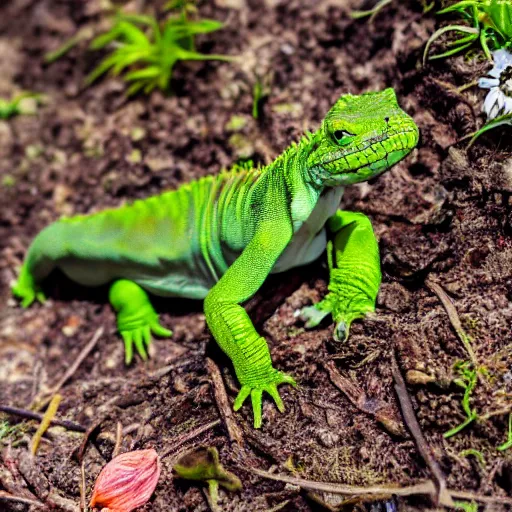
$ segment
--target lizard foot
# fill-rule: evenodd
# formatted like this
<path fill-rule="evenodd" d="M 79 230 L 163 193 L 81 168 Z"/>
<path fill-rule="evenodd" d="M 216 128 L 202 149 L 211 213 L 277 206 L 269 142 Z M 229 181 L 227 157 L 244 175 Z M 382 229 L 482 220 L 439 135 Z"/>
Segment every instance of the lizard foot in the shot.
<path fill-rule="evenodd" d="M 244 384 L 242 382 L 242 387 L 234 402 L 233 409 L 237 412 L 250 394 L 253 409 L 254 419 L 254 428 L 260 428 L 262 424 L 262 396 L 263 392 L 267 392 L 274 400 L 278 409 L 281 413 L 285 410 L 284 405 L 277 389 L 278 384 L 290 384 L 295 387 L 297 386 L 296 382 L 292 377 L 272 368 L 264 378 L 258 379 L 258 383 Z"/>
<path fill-rule="evenodd" d="M 333 319 L 336 324 L 333 331 L 333 339 L 338 342 L 343 342 L 347 340 L 350 332 L 350 327 L 354 319 L 364 318 L 375 310 L 372 303 L 359 301 L 356 307 L 349 308 L 352 301 L 348 300 L 340 300 L 331 292 L 321 301 L 314 305 L 305 307 L 300 310 L 299 316 L 305 323 L 305 328 L 313 328 L 318 326 L 328 315 L 332 315 Z M 348 303 L 348 307 L 344 305 Z"/>
<path fill-rule="evenodd" d="M 21 300 L 21 305 L 23 308 L 27 308 L 36 300 L 41 303 L 45 302 L 46 298 L 40 287 L 30 283 L 23 283 L 20 278 L 12 288 L 13 295 Z"/>
<path fill-rule="evenodd" d="M 301 320 L 305 322 L 305 326 L 307 329 L 317 327 L 330 313 L 331 315 L 331 310 L 328 306 L 327 301 L 324 300 L 316 304 L 302 308 L 299 312 L 299 316 Z"/>
<path fill-rule="evenodd" d="M 172 336 L 172 331 L 163 327 L 159 322 L 157 315 L 156 319 L 152 314 L 152 318 L 145 321 L 141 321 L 141 325 L 135 326 L 131 328 L 119 329 L 125 345 L 125 364 L 130 364 L 133 358 L 133 345 L 141 357 L 145 362 L 148 358 L 147 350 L 152 342 L 152 334 L 163 337 L 168 337 Z"/>

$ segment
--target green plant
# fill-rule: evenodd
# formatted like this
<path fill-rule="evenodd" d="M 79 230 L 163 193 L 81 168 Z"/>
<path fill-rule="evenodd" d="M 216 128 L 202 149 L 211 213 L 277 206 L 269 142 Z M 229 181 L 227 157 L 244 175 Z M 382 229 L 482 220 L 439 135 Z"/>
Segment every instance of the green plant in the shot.
<path fill-rule="evenodd" d="M 23 100 L 29 99 L 31 98 L 37 100 L 41 99 L 41 95 L 35 93 L 27 92 L 23 92 L 13 97 L 9 100 L 7 100 L 0 98 L 0 119 L 5 120 L 9 119 L 17 115 L 24 114 L 34 114 L 35 112 L 34 108 L 26 108 L 23 104 Z"/>
<path fill-rule="evenodd" d="M 476 410 L 472 409 L 470 403 L 471 394 L 475 387 L 477 382 L 477 370 L 471 369 L 471 363 L 467 361 L 460 361 L 455 364 L 454 368 L 459 374 L 461 378 L 454 379 L 455 383 L 464 389 L 464 393 L 461 404 L 464 411 L 467 417 L 465 421 L 459 425 L 442 434 L 446 438 L 451 437 L 459 432 L 475 420 L 478 416 Z"/>
<path fill-rule="evenodd" d="M 470 24 L 451 24 L 437 30 L 428 40 L 423 57 L 423 64 L 427 61 L 428 52 L 432 43 L 445 33 L 452 32 L 466 34 L 465 36 L 446 44 L 450 48 L 441 54 L 428 57 L 430 60 L 444 58 L 465 50 L 478 41 L 488 59 L 492 60 L 490 49 L 512 48 L 512 3 L 508 0 L 462 0 L 436 13 L 443 14 L 453 12 L 457 13 L 461 18 Z"/>
<path fill-rule="evenodd" d="M 370 21 L 386 6 L 392 3 L 394 0 L 379 0 L 372 9 L 364 10 L 353 10 L 350 14 L 353 19 L 359 19 L 370 16 Z M 432 9 L 435 5 L 435 0 L 430 1 L 428 0 L 417 0 L 421 6 L 425 14 Z"/>
<path fill-rule="evenodd" d="M 220 29 L 223 25 L 218 21 L 206 19 L 190 21 L 183 10 L 179 16 L 170 17 L 161 24 L 153 16 L 118 13 L 115 22 L 110 30 L 94 39 L 91 44 L 91 48 L 97 50 L 111 45 L 114 49 L 92 72 L 86 79 L 88 85 L 108 71 L 117 76 L 122 74 L 125 81 L 131 84 L 127 92 L 129 96 L 142 90 L 146 94 L 157 88 L 167 90 L 171 79 L 174 66 L 178 61 L 205 60 L 215 60 L 230 61 L 231 57 L 223 55 L 198 53 L 194 48 L 194 39 L 196 35 L 212 32 Z"/>
<path fill-rule="evenodd" d="M 512 448 L 512 411 L 510 414 L 509 412 L 508 433 L 508 437 L 506 442 L 501 445 L 497 448 L 500 451 L 504 451 L 510 448 Z"/>

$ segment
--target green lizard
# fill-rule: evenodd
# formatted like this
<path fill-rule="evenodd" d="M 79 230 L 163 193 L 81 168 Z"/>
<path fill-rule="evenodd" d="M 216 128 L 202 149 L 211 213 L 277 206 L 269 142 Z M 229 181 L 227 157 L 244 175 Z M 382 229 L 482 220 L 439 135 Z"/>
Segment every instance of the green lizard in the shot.
<path fill-rule="evenodd" d="M 399 108 L 393 89 L 380 92 L 341 96 L 329 112 L 318 131 L 308 134 L 264 168 L 226 170 L 216 177 L 208 176 L 171 191 L 115 209 L 60 220 L 45 228 L 31 244 L 13 292 L 26 308 L 36 299 L 44 301 L 40 283 L 56 266 L 77 283 L 91 287 L 111 283 L 109 298 L 117 314 L 117 325 L 125 344 L 126 362 L 132 361 L 133 345 L 144 360 L 152 335 L 169 336 L 173 333 L 161 325 L 146 292 L 161 296 L 203 299 L 207 323 L 219 345 L 232 361 L 241 389 L 233 405 L 237 411 L 250 394 L 252 401 L 255 428 L 261 427 L 262 392 L 270 393 L 280 411 L 285 410 L 276 386 L 283 383 L 295 384 L 294 379 L 273 367 L 267 343 L 257 332 L 241 304 L 255 294 L 268 275 L 311 262 L 319 257 L 327 247 L 330 266 L 329 294 L 320 302 L 301 311 L 307 327 L 314 327 L 330 313 L 336 323 L 334 335 L 338 339 L 346 339 L 352 321 L 373 310 L 381 278 L 378 247 L 369 219 L 363 214 L 338 210 L 344 186 L 368 180 L 393 166 L 416 146 L 419 132 L 413 120 Z"/>

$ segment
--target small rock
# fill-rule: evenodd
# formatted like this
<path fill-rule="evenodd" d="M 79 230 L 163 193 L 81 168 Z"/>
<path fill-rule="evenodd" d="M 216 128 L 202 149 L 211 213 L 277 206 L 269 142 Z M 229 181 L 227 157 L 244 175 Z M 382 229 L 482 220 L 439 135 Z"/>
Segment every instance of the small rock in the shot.
<path fill-rule="evenodd" d="M 327 448 L 331 448 L 335 446 L 339 441 L 340 437 L 339 435 L 329 430 L 322 429 L 318 433 L 318 440 L 323 446 Z"/>

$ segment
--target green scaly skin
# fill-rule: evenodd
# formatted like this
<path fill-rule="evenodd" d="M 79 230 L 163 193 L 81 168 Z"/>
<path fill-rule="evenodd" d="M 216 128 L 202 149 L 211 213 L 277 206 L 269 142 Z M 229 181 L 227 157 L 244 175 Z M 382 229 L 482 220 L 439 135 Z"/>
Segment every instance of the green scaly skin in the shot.
<path fill-rule="evenodd" d="M 380 92 L 341 96 L 325 118 L 319 130 L 304 137 L 266 167 L 254 169 L 237 168 L 184 185 L 178 189 L 116 209 L 57 221 L 39 234 L 30 247 L 13 292 L 26 308 L 36 299 L 44 301 L 40 283 L 56 266 L 80 285 L 96 286 L 111 282 L 110 300 L 117 313 L 118 328 L 125 342 L 127 364 L 132 360 L 133 344 L 144 360 L 153 334 L 169 337 L 172 332 L 161 326 L 147 294 L 203 299 L 207 322 L 217 342 L 232 361 L 241 389 L 233 407 L 237 411 L 250 395 L 252 401 L 255 427 L 261 427 L 263 391 L 271 395 L 280 411 L 285 410 L 276 386 L 283 383 L 295 384 L 293 378 L 274 368 L 266 341 L 256 331 L 242 304 L 258 290 L 267 276 L 317 259 L 327 247 L 330 270 L 329 294 L 319 304 L 302 309 L 302 315 L 308 327 L 313 327 L 330 313 L 336 324 L 334 335 L 336 339 L 346 339 L 351 322 L 373 310 L 381 278 L 377 243 L 369 220 L 365 215 L 338 210 L 344 186 L 367 180 L 387 170 L 407 155 L 418 143 L 418 130 L 412 119 L 399 108 L 393 89 Z"/>

